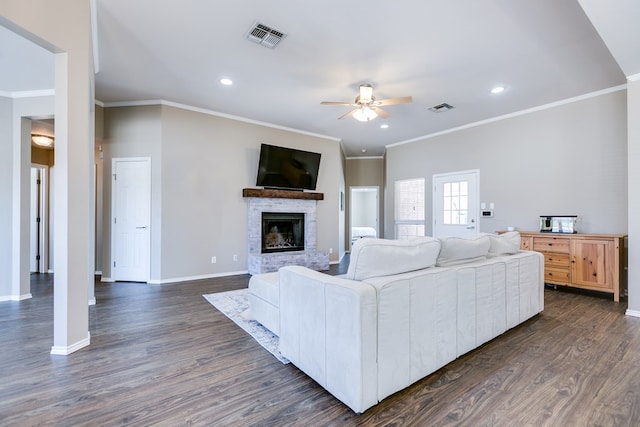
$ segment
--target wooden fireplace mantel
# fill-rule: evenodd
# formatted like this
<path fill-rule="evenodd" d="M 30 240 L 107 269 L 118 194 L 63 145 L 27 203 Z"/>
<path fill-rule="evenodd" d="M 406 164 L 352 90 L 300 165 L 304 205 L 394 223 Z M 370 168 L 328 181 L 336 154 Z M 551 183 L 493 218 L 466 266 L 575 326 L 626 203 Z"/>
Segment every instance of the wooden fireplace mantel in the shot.
<path fill-rule="evenodd" d="M 242 192 L 243 197 L 251 197 L 274 198 L 298 199 L 311 200 L 324 200 L 324 193 L 309 192 L 288 190 L 272 189 L 248 188 L 244 188 Z"/>

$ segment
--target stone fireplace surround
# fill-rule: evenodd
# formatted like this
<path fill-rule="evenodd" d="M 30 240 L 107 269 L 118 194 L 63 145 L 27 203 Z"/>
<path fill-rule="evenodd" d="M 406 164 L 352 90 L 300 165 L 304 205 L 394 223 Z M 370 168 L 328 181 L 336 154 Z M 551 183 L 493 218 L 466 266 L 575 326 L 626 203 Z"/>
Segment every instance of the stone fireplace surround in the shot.
<path fill-rule="evenodd" d="M 248 201 L 248 271 L 251 275 L 275 271 L 286 265 L 301 265 L 316 270 L 329 270 L 329 253 L 317 251 L 316 216 L 316 207 L 318 200 L 323 200 L 323 194 L 296 191 L 244 188 L 243 195 Z M 304 227 L 305 241 L 305 249 L 301 251 L 278 252 L 272 253 L 262 253 L 262 212 L 283 213 L 303 213 L 305 217 Z"/>

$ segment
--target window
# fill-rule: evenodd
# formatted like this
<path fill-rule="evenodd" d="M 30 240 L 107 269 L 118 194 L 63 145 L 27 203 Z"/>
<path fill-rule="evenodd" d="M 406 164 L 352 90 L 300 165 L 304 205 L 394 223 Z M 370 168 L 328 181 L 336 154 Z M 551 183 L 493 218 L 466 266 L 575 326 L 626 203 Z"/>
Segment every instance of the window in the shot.
<path fill-rule="evenodd" d="M 463 225 L 468 223 L 468 201 L 469 197 L 468 186 L 468 181 L 460 181 L 456 182 L 448 182 L 443 184 L 443 215 L 444 213 L 443 223 L 447 225 L 452 224 Z"/>
<path fill-rule="evenodd" d="M 400 180 L 395 182 L 395 229 L 396 239 L 408 239 L 425 235 L 425 178 L 414 179 Z"/>

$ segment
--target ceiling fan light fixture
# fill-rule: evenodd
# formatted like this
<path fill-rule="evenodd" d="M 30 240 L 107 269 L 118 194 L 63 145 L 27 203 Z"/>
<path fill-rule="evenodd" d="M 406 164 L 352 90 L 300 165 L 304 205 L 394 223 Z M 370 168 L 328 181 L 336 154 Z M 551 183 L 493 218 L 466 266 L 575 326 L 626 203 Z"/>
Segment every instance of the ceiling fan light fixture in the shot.
<path fill-rule="evenodd" d="M 32 137 L 32 142 L 37 145 L 43 147 L 49 148 L 53 146 L 54 140 L 54 138 L 49 136 L 33 134 Z"/>
<path fill-rule="evenodd" d="M 354 111 L 352 115 L 356 120 L 363 122 L 369 121 L 375 119 L 378 115 L 377 113 L 370 108 L 365 106 Z"/>
<path fill-rule="evenodd" d="M 369 103 L 373 101 L 373 87 L 369 84 L 363 84 L 365 85 L 360 85 L 359 90 L 359 102 L 364 103 L 364 104 Z"/>

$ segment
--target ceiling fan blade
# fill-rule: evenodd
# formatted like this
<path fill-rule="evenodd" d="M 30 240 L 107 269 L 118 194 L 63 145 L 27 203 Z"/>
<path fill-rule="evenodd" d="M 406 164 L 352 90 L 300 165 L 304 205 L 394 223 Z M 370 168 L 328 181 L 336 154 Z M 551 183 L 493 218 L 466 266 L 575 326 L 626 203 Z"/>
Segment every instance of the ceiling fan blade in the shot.
<path fill-rule="evenodd" d="M 337 102 L 323 101 L 322 100 L 321 105 L 328 105 L 347 106 L 351 106 L 355 105 L 353 103 L 345 102 Z"/>
<path fill-rule="evenodd" d="M 389 113 L 388 113 L 380 108 L 376 107 L 371 107 L 371 108 L 379 117 L 383 118 L 387 118 L 390 116 Z"/>
<path fill-rule="evenodd" d="M 412 102 L 412 98 L 411 96 L 407 96 L 405 97 L 393 98 L 378 100 L 374 101 L 373 104 L 375 106 L 383 106 L 394 105 L 398 104 L 411 103 Z"/>
<path fill-rule="evenodd" d="M 350 116 L 358 109 L 353 109 L 351 110 L 345 114 L 339 117 L 338 120 L 340 120 Z"/>

